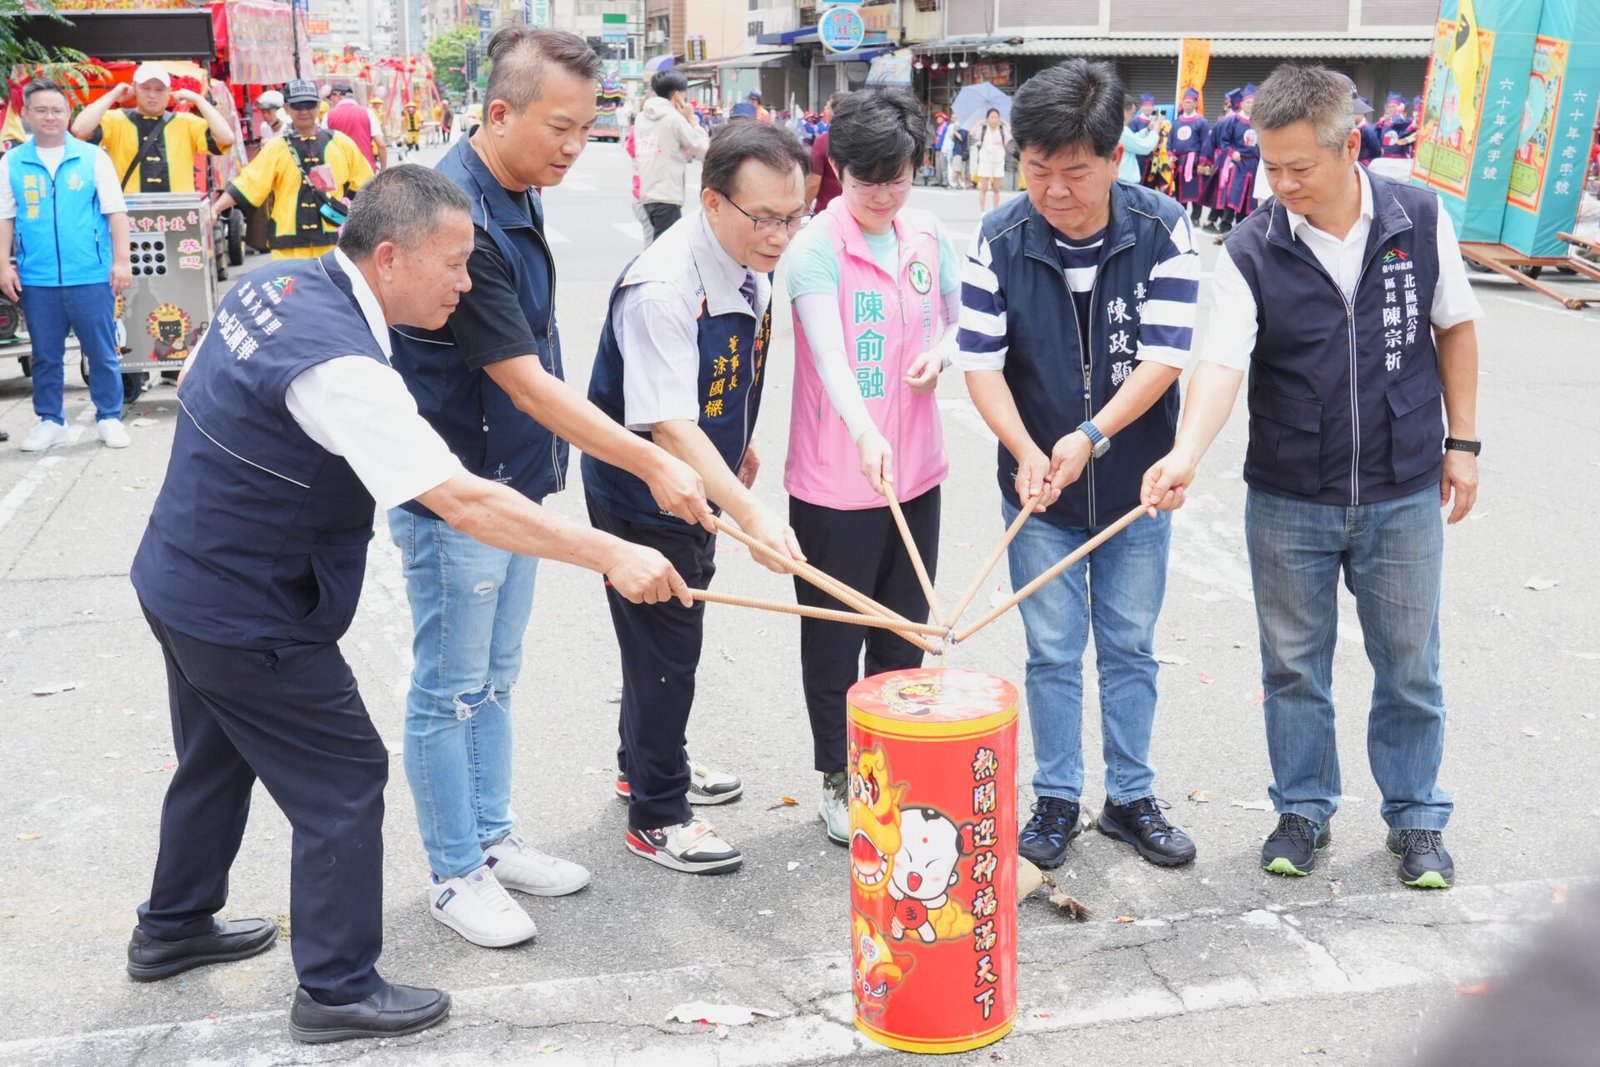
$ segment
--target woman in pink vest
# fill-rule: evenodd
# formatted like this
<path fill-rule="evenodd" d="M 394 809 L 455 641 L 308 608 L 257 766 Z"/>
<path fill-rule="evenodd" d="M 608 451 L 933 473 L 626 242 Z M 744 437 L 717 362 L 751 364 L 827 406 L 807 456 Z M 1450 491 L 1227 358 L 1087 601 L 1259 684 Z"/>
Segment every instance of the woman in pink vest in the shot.
<path fill-rule="evenodd" d="M 790 494 L 790 522 L 811 563 L 910 619 L 926 620 L 929 608 L 882 492 L 891 484 L 930 573 L 936 568 L 941 485 L 948 467 L 934 389 L 954 347 L 960 262 L 934 217 L 906 207 L 915 168 L 928 146 L 927 120 L 915 96 L 903 89 L 871 88 L 852 92 L 836 106 L 827 149 L 843 190 L 792 242 L 785 259 L 796 324 L 795 388 L 784 486 Z M 922 652 L 889 631 L 804 619 L 801 624 L 802 673 L 818 771 L 825 775 L 819 811 L 831 840 L 848 845 L 849 837 L 845 692 L 860 678 L 863 645 L 867 675 L 920 665 Z M 804 604 L 837 608 L 844 606 L 797 580 L 797 598 Z"/>

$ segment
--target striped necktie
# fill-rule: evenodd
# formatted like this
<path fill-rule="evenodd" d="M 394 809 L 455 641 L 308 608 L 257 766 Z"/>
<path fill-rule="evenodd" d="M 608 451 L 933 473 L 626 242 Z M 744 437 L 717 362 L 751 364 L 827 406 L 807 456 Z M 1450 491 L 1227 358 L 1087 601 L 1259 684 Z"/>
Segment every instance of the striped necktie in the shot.
<path fill-rule="evenodd" d="M 757 305 L 757 279 L 753 272 L 747 269 L 745 279 L 740 291 L 753 313 L 760 314 Z"/>

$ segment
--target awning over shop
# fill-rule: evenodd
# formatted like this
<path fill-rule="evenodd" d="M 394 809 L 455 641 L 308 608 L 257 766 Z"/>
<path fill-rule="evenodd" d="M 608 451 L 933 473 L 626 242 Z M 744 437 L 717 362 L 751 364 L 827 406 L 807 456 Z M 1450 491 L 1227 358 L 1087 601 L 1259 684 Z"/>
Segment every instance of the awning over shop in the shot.
<path fill-rule="evenodd" d="M 718 68 L 769 68 L 783 66 L 793 53 L 783 51 L 745 54 L 722 58 L 694 64 L 680 64 L 676 69 L 692 76 L 690 72 L 709 71 Z"/>
<path fill-rule="evenodd" d="M 992 35 L 965 35 L 915 44 L 911 47 L 916 54 L 927 55 L 938 55 L 955 52 L 985 52 L 1010 42 L 1021 42 L 1021 38 Z"/>
<path fill-rule="evenodd" d="M 1424 37 L 1399 38 L 1301 37 L 1255 38 L 1217 36 L 1211 38 L 1211 57 L 1324 58 L 1426 58 L 1430 53 L 1432 40 Z M 1177 56 L 1181 43 L 1180 37 L 1108 37 L 1044 37 L 1002 40 L 984 47 L 975 46 L 944 48 L 940 51 L 978 51 L 987 56 L 1070 56 L 1134 57 Z M 918 52 L 930 52 L 932 46 L 916 46 Z"/>
<path fill-rule="evenodd" d="M 776 33 L 762 34 L 756 38 L 759 44 L 791 46 L 800 45 L 820 45 L 819 31 L 816 25 L 800 29 Z M 858 52 L 871 48 L 888 46 L 892 44 L 887 33 L 880 31 L 870 31 L 865 34 Z M 858 61 L 859 57 L 854 53 L 850 53 L 851 61 Z"/>

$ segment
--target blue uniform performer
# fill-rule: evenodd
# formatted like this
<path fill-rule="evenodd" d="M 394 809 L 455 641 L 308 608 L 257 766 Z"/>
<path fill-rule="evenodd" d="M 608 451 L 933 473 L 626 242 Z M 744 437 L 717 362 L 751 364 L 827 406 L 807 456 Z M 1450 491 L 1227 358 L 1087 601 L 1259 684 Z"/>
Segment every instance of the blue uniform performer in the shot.
<path fill-rule="evenodd" d="M 1176 170 L 1177 199 L 1183 204 L 1189 205 L 1192 223 L 1199 224 L 1213 170 L 1211 129 L 1207 119 L 1197 111 L 1199 93 L 1193 86 L 1184 89 L 1180 113 L 1168 133 L 1168 148 Z"/>

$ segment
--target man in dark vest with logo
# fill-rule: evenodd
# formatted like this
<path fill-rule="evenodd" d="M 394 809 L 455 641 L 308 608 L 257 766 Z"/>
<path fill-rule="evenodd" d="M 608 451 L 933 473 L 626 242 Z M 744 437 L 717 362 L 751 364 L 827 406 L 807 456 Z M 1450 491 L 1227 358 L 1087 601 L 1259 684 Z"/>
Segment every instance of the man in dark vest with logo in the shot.
<path fill-rule="evenodd" d="M 1362 134 L 1352 126 L 1353 89 L 1347 77 L 1322 68 L 1285 65 L 1262 85 L 1253 118 L 1275 203 L 1239 226 L 1225 244 L 1215 269 L 1209 337 L 1190 385 L 1174 449 L 1145 475 L 1145 502 L 1164 510 L 1181 505 L 1200 459 L 1228 418 L 1239 385 L 1248 371 L 1249 438 L 1243 471 L 1248 488 L 1245 523 L 1260 634 L 1266 730 L 1278 824 L 1263 846 L 1261 866 L 1277 874 L 1305 875 L 1331 839 L 1328 826 L 1341 798 L 1331 687 L 1340 577 L 1353 594 L 1375 680 L 1366 730 L 1369 756 L 1401 881 L 1410 886 L 1447 888 L 1455 873 L 1441 836 L 1453 804 L 1436 780 L 1443 753 L 1445 710 L 1439 675 L 1439 628 L 1444 506 L 1455 524 L 1472 510 L 1478 482 L 1475 416 L 1478 354 L 1474 321 L 1483 314 L 1467 282 L 1451 220 L 1432 191 L 1390 181 L 1358 165 Z"/>
<path fill-rule="evenodd" d="M 712 139 L 702 170 L 701 212 L 682 218 L 629 266 L 614 287 L 590 383 L 589 398 L 612 419 L 687 462 L 704 480 L 708 497 L 753 537 L 790 558 L 803 558 L 793 532 L 750 492 L 760 462 L 751 444 L 759 410 L 770 341 L 771 276 L 795 229 L 805 224 L 806 151 L 789 131 L 768 123 L 730 124 Z M 623 667 L 619 761 L 629 795 L 627 848 L 670 869 L 708 875 L 737 868 L 743 855 L 689 811 L 694 770 L 684 751 L 702 638 L 704 604 L 640 611 L 608 588 L 608 598 Z M 706 588 L 714 573 L 715 535 L 662 510 L 645 484 L 626 471 L 586 453 L 582 467 L 590 520 L 596 528 L 660 550 L 694 588 Z"/>
<path fill-rule="evenodd" d="M 565 560 L 603 572 L 619 595 L 654 602 L 685 595 L 682 581 L 659 554 L 554 517 L 513 490 L 468 473 L 424 421 L 389 360 L 388 321 L 438 328 L 466 289 L 473 236 L 467 199 L 453 183 L 423 168 L 401 167 L 383 174 L 354 208 L 335 250 L 321 258 L 259 270 L 226 295 L 178 391 L 180 407 L 168 473 L 131 570 L 134 587 L 166 660 L 177 765 L 164 801 L 156 875 L 128 948 L 128 971 L 137 982 L 166 978 L 200 965 L 246 958 L 269 948 L 279 932 L 269 919 L 218 921 L 256 780 L 260 779 L 294 828 L 291 885 L 292 952 L 299 981 L 290 1012 L 291 1035 L 307 1043 L 402 1035 L 430 1027 L 448 1016 L 451 999 L 441 991 L 390 984 L 374 968 L 382 947 L 382 824 L 389 755 L 369 717 L 338 644 L 357 608 L 376 501 L 388 507 L 414 497 L 471 536 L 505 550 Z"/>
<path fill-rule="evenodd" d="M 1150 462 L 1170 448 L 1178 412 L 1178 380 L 1190 356 L 1200 267 L 1188 218 L 1177 201 L 1116 177 L 1125 154 L 1123 90 L 1114 66 L 1075 58 L 1038 73 L 1019 88 L 1010 119 L 1028 192 L 985 216 L 964 265 L 958 359 L 975 406 L 998 438 L 997 475 L 1005 524 L 1030 504 L 1038 514 L 1024 523 L 1008 551 L 1012 585 L 1018 589 L 1140 504 L 1140 477 Z M 1025 685 L 1036 760 L 1033 815 L 1019 834 L 1019 853 L 1042 868 L 1058 867 L 1081 829 L 1083 667 L 1090 631 L 1094 632 L 1105 757 L 1105 801 L 1095 825 L 1157 866 L 1179 866 L 1195 859 L 1196 846 L 1186 833 L 1168 822 L 1155 795 L 1150 750 L 1158 699 L 1154 633 L 1164 597 L 1170 535 L 1168 516 L 1141 521 L 1094 550 L 1086 563 L 1051 581 L 1021 605 L 1028 652 Z"/>
<path fill-rule="evenodd" d="M 700 478 L 688 465 L 620 428 L 565 382 L 555 308 L 556 268 L 544 235 L 544 209 L 537 191 L 560 183 L 585 146 L 602 64 L 582 38 L 564 31 L 506 27 L 489 42 L 490 70 L 482 128 L 447 152 L 437 169 L 471 201 L 474 249 L 468 268 L 473 285 L 443 330 L 395 327 L 394 361 L 424 416 L 468 469 L 538 502 L 565 487 L 568 442 L 645 477 L 658 505 L 691 522 L 711 521 Z M 389 511 L 388 527 L 401 555 L 414 626 L 414 665 L 407 703 L 404 761 L 431 873 L 424 892 L 430 916 L 478 946 L 503 947 L 533 939 L 536 925 L 508 892 L 557 897 L 584 889 L 591 875 L 582 865 L 538 848 L 549 829 L 538 817 L 518 821 L 511 806 L 513 697 L 533 605 L 537 560 L 473 541 L 418 499 Z"/>

